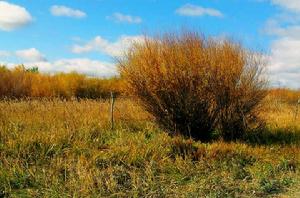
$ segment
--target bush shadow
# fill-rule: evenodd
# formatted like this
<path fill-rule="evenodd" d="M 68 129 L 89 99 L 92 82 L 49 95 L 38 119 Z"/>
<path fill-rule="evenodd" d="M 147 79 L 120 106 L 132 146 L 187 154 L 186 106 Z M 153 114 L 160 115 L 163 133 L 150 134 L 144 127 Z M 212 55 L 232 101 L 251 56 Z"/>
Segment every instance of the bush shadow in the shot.
<path fill-rule="evenodd" d="M 245 134 L 241 141 L 251 145 L 296 145 L 300 146 L 300 129 L 290 128 L 280 128 L 274 129 L 268 128 L 264 128 L 259 130 L 249 132 Z"/>

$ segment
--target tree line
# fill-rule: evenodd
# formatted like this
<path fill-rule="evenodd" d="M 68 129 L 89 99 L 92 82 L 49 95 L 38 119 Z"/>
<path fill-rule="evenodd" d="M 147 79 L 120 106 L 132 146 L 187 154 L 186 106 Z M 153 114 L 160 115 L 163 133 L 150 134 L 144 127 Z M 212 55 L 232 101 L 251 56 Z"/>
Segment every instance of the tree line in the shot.
<path fill-rule="evenodd" d="M 9 69 L 4 65 L 0 67 L 0 98 L 12 98 L 16 99 L 25 98 L 60 98 L 67 99 L 76 98 L 99 99 L 104 99 L 110 96 L 110 91 L 120 95 L 122 88 L 122 84 L 121 79 L 117 77 L 105 78 L 101 78 L 89 77 L 85 75 L 74 72 L 68 73 L 46 74 L 40 73 L 37 67 L 34 67 L 27 69 L 22 65 L 17 66 L 13 69 Z"/>

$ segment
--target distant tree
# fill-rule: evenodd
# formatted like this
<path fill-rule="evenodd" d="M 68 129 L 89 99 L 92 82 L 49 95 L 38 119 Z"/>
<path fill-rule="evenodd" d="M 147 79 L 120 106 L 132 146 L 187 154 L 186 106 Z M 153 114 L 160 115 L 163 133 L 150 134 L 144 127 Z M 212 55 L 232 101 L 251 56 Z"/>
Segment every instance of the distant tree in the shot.
<path fill-rule="evenodd" d="M 4 65 L 0 65 L 0 72 L 8 71 L 8 68 Z"/>
<path fill-rule="evenodd" d="M 26 72 L 35 73 L 39 73 L 39 68 L 37 67 L 34 67 L 26 69 Z"/>

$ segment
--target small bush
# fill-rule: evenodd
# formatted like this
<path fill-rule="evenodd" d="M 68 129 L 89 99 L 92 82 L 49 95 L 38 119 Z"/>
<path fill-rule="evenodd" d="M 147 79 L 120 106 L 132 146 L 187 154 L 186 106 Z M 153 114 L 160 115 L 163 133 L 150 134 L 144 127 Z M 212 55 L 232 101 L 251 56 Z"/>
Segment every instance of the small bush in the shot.
<path fill-rule="evenodd" d="M 154 38 L 145 37 L 143 43 L 135 43 L 123 58 L 119 59 L 119 66 L 121 75 L 127 81 L 128 91 L 139 98 L 144 108 L 154 116 L 159 124 L 170 133 L 178 133 L 201 140 L 209 140 L 214 131 L 219 131 L 225 139 L 234 139 L 239 137 L 245 133 L 250 127 L 258 127 L 260 122 L 257 117 L 257 110 L 261 101 L 266 95 L 265 87 L 266 82 L 263 78 L 263 60 L 261 56 L 244 48 L 238 44 L 228 40 L 224 41 L 219 41 L 205 38 L 194 32 L 186 32 L 179 34 L 166 34 L 162 36 Z"/>

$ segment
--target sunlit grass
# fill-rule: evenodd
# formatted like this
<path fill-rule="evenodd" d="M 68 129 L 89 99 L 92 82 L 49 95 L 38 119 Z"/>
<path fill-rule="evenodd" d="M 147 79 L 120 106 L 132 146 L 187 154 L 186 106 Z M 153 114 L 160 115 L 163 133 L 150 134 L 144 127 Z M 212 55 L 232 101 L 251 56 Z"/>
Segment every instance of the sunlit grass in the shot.
<path fill-rule="evenodd" d="M 154 124 L 151 117 L 130 100 L 118 99 L 116 103 L 115 115 L 116 125 L 115 131 L 110 129 L 109 116 L 109 102 L 88 100 L 63 102 L 59 100 L 25 101 L 0 101 L 0 196 L 17 197 L 133 197 L 259 197 L 285 195 L 289 197 L 300 183 L 299 169 L 300 165 L 300 116 L 294 120 L 294 105 L 269 103 L 263 114 L 267 121 L 267 128 L 262 136 L 250 136 L 246 139 L 238 142 L 226 142 L 219 140 L 209 143 L 203 143 L 185 139 L 181 137 L 170 137 Z M 290 132 L 296 135 L 291 137 Z M 255 138 L 260 139 L 255 143 Z"/>

